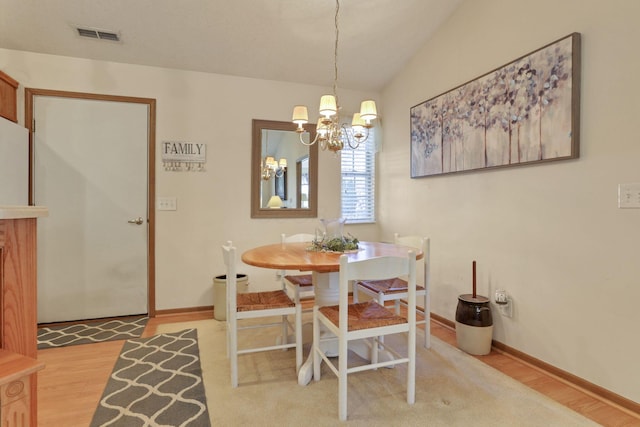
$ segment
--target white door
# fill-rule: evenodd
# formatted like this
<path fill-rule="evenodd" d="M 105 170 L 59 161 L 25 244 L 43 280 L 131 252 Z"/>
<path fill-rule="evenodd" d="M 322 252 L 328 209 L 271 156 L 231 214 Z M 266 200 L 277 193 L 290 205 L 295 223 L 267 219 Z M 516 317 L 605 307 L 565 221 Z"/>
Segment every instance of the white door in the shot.
<path fill-rule="evenodd" d="M 147 259 L 148 219 L 147 194 L 147 159 L 149 111 L 147 105 L 135 103 L 45 96 L 35 96 L 33 107 L 35 123 L 34 142 L 33 204 L 49 207 L 49 216 L 43 221 L 38 221 L 38 322 L 42 323 L 148 313 Z"/>

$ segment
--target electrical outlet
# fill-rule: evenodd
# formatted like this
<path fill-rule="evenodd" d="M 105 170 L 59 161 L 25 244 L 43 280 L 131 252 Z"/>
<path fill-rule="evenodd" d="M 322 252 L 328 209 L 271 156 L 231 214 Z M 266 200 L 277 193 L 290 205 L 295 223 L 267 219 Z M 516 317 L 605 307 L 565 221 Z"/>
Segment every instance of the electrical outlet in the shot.
<path fill-rule="evenodd" d="M 618 189 L 618 208 L 640 208 L 640 183 L 630 183 L 628 184 L 619 184 Z"/>
<path fill-rule="evenodd" d="M 508 302 L 506 291 L 500 289 L 495 291 L 495 302 L 498 304 L 504 304 Z"/>
<path fill-rule="evenodd" d="M 157 209 L 161 211 L 176 211 L 177 209 L 177 201 L 176 197 L 158 197 L 157 200 Z"/>
<path fill-rule="evenodd" d="M 513 313 L 513 303 L 511 298 L 507 294 L 505 290 L 499 289 L 495 291 L 494 300 L 497 306 L 500 313 L 504 316 L 511 318 Z"/>

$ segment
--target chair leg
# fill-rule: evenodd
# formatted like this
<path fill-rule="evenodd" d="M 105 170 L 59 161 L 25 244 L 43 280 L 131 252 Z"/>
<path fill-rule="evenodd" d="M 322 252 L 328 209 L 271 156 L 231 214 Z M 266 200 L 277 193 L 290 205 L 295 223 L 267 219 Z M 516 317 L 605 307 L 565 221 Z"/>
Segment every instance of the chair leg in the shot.
<path fill-rule="evenodd" d="M 380 292 L 378 295 L 378 302 L 381 306 L 385 307 L 385 301 L 384 297 L 385 297 L 384 293 Z M 373 343 L 376 349 L 375 352 L 376 362 L 377 364 L 377 352 L 378 344 L 374 339 Z M 384 336 L 379 336 L 378 339 L 380 343 L 384 343 Z M 373 358 L 373 353 L 372 356 Z"/>
<path fill-rule="evenodd" d="M 339 376 L 338 380 L 339 384 L 339 390 L 338 394 L 339 404 L 339 418 L 342 422 L 347 420 L 347 371 L 348 363 L 347 365 L 348 349 L 348 342 L 346 336 L 339 336 L 339 363 L 338 361 L 339 368 Z M 377 348 L 377 345 L 373 346 Z"/>
<path fill-rule="evenodd" d="M 238 372 L 237 335 L 237 319 L 232 319 L 229 323 L 229 352 L 231 372 L 231 386 L 235 389 L 238 385 Z M 230 316 L 229 312 L 227 315 Z"/>
<path fill-rule="evenodd" d="M 371 363 L 374 364 L 378 363 L 379 350 L 381 347 L 378 342 L 383 342 L 384 338 L 384 336 L 377 336 L 379 337 L 375 337 L 371 338 Z"/>
<path fill-rule="evenodd" d="M 295 333 L 296 345 L 295 349 L 296 353 L 296 374 L 298 373 L 302 364 L 303 355 L 302 338 L 302 308 L 300 304 L 296 304 L 295 323 Z"/>
<path fill-rule="evenodd" d="M 322 360 L 318 352 L 319 351 L 320 341 L 319 323 L 318 316 L 318 306 L 314 306 L 313 311 L 313 341 L 311 349 L 313 360 L 314 381 L 319 381 L 321 378 L 321 364 Z"/>
<path fill-rule="evenodd" d="M 288 344 L 288 330 L 289 332 L 288 316 L 286 315 L 282 315 L 281 328 L 281 344 Z M 286 352 L 286 349 L 282 350 Z"/>
<path fill-rule="evenodd" d="M 431 336 L 430 313 L 430 303 L 429 299 L 428 290 L 425 290 L 424 303 L 424 311 L 425 323 L 424 332 L 425 336 L 424 343 L 424 348 L 431 349 Z"/>
<path fill-rule="evenodd" d="M 412 328 L 410 327 L 408 338 L 408 359 L 409 357 L 407 372 L 407 403 L 411 405 L 415 403 L 415 384 L 416 362 L 416 334 L 415 323 Z"/>
<path fill-rule="evenodd" d="M 226 322 L 226 354 L 227 358 L 230 358 L 230 327 L 229 322 Z"/>

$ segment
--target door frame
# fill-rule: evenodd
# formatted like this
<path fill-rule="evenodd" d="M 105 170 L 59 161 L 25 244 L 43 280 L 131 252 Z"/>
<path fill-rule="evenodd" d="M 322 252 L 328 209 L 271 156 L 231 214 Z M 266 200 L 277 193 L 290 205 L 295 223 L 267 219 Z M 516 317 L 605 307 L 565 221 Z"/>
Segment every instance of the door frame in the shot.
<path fill-rule="evenodd" d="M 25 124 L 29 132 L 29 205 L 33 205 L 34 163 L 34 142 L 33 138 L 34 128 L 33 108 L 35 96 L 43 96 L 80 99 L 144 104 L 148 106 L 147 182 L 147 213 L 148 217 L 147 250 L 147 304 L 149 317 L 156 317 L 155 290 L 155 173 L 156 129 L 156 100 L 152 98 L 146 98 L 64 91 L 30 88 L 25 88 Z"/>

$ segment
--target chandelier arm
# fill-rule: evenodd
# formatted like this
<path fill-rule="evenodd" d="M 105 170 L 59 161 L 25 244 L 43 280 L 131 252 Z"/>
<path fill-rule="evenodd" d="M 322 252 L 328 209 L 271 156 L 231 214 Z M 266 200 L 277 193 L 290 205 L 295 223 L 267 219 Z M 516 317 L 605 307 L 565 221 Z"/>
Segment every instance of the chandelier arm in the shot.
<path fill-rule="evenodd" d="M 348 144 L 350 148 L 354 149 L 358 148 L 360 144 L 365 143 L 368 139 L 369 133 L 369 129 L 367 128 L 364 129 L 365 133 L 362 137 L 357 137 L 353 135 L 353 128 L 350 128 L 344 124 L 342 124 L 343 133 L 344 133 Z M 355 146 L 352 142 L 353 139 L 355 142 Z"/>
<path fill-rule="evenodd" d="M 359 144 L 358 144 L 356 140 L 356 144 L 354 148 L 352 141 L 352 134 L 351 136 L 348 127 L 343 123 L 341 126 L 343 138 L 347 143 L 347 145 L 353 149 L 357 148 Z"/>
<path fill-rule="evenodd" d="M 304 141 L 302 137 L 303 133 L 299 133 L 299 139 L 302 144 L 306 146 L 310 146 L 313 145 L 317 142 L 319 135 L 319 133 L 316 133 L 315 137 L 312 141 L 308 142 L 308 143 Z"/>
<path fill-rule="evenodd" d="M 348 146 L 352 149 L 357 149 L 361 143 L 366 141 L 366 139 L 362 141 L 356 141 L 355 147 L 352 143 L 351 140 L 351 138 L 347 137 L 347 142 Z"/>
<path fill-rule="evenodd" d="M 270 178 L 271 180 L 271 170 L 267 168 L 268 169 L 264 169 L 264 167 L 261 172 L 261 178 L 266 181 L 268 181 Z"/>

